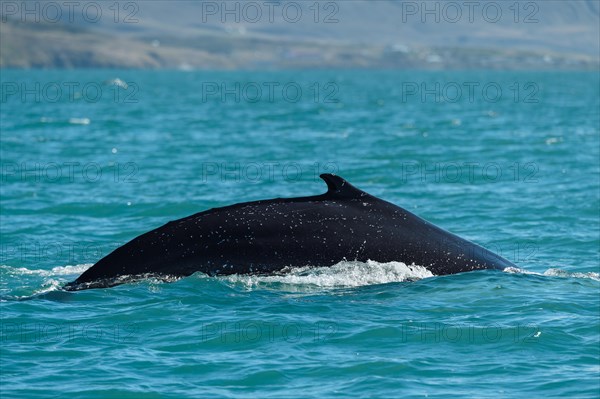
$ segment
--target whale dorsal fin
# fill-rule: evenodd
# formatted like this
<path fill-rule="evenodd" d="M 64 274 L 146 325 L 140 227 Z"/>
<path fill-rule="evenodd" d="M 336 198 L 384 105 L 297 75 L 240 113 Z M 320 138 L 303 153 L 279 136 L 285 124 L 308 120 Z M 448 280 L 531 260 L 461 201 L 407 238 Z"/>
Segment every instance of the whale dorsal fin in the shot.
<path fill-rule="evenodd" d="M 349 198 L 358 198 L 370 195 L 365 192 L 355 187 L 349 183 L 341 177 L 336 175 L 326 173 L 328 174 L 321 174 L 320 177 L 327 183 L 328 189 L 326 195 L 333 196 Z"/>

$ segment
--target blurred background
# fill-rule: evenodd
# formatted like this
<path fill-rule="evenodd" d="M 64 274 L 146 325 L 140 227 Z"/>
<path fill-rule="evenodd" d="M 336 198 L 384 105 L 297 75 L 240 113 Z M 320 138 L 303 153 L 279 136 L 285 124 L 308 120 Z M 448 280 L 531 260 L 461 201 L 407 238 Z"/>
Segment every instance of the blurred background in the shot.
<path fill-rule="evenodd" d="M 75 1 L 2 1 L 2 13 L 0 67 L 35 68 L 89 68 L 100 67 L 123 68 L 234 69 L 329 68 L 409 68 L 446 69 L 450 68 L 533 69 L 597 69 L 599 60 L 599 2 L 594 0 L 550 1 L 408 1 L 404 0 L 294 1 Z"/>

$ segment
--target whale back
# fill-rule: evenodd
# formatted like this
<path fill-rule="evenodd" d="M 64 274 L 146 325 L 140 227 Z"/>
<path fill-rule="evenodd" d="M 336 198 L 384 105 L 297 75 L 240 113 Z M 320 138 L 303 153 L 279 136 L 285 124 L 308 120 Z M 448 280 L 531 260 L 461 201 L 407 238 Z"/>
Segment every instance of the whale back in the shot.
<path fill-rule="evenodd" d="M 292 266 L 330 266 L 343 260 L 374 261 L 383 262 L 400 261 L 425 267 L 435 274 L 450 274 L 479 269 L 499 269 L 515 265 L 495 254 L 434 225 L 398 206 L 373 196 L 355 187 L 339 176 L 331 174 L 320 175 L 327 185 L 327 191 L 320 195 L 291 198 L 279 198 L 242 203 L 211 209 L 171 222 L 137 237 L 100 260 L 67 288 L 115 285 L 121 283 L 125 276 L 187 276 L 199 271 L 210 275 L 255 273 L 260 274 L 275 273 Z"/>

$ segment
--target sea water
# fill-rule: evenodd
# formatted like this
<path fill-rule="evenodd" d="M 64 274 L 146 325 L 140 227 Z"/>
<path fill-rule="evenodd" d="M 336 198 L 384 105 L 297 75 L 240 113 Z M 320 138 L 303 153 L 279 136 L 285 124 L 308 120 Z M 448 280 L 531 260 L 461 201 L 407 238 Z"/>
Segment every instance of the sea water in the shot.
<path fill-rule="evenodd" d="M 566 397 L 591 398 L 600 396 L 600 288 L 599 267 L 600 113 L 599 76 L 593 72 L 490 72 L 352 71 L 224 72 L 202 71 L 1 71 L 1 280 L 1 398 L 85 397 L 90 398 L 309 397 Z M 214 207 L 258 199 L 312 195 L 326 191 L 319 173 L 336 173 L 367 192 L 394 203 L 446 229 L 482 245 L 516 263 L 517 269 L 435 276 L 416 264 L 343 261 L 331 268 L 310 269 L 296 264 L 286 275 L 210 277 L 200 274 L 168 282 L 151 279 L 110 288 L 68 293 L 59 290 L 103 256 L 138 235 L 172 220 Z"/>

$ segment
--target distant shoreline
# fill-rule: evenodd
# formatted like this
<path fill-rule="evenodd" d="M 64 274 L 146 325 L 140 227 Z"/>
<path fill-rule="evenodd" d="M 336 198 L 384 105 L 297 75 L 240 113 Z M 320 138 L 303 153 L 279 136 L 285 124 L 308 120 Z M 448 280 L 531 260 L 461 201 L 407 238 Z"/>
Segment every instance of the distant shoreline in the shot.
<path fill-rule="evenodd" d="M 0 69 L 119 69 L 152 70 L 307 70 L 315 69 L 402 70 L 520 70 L 528 71 L 551 70 L 597 70 L 600 66 L 600 56 L 577 53 L 573 54 L 551 51 L 506 48 L 498 45 L 488 47 L 458 46 L 438 47 L 416 46 L 412 47 L 376 44 L 351 44 L 332 41 L 296 40 L 286 37 L 231 36 L 199 33 L 190 38 L 164 37 L 161 42 L 144 37 L 81 28 L 74 30 L 71 26 L 59 24 L 25 23 L 8 19 L 0 24 L 2 31 L 0 38 Z"/>

